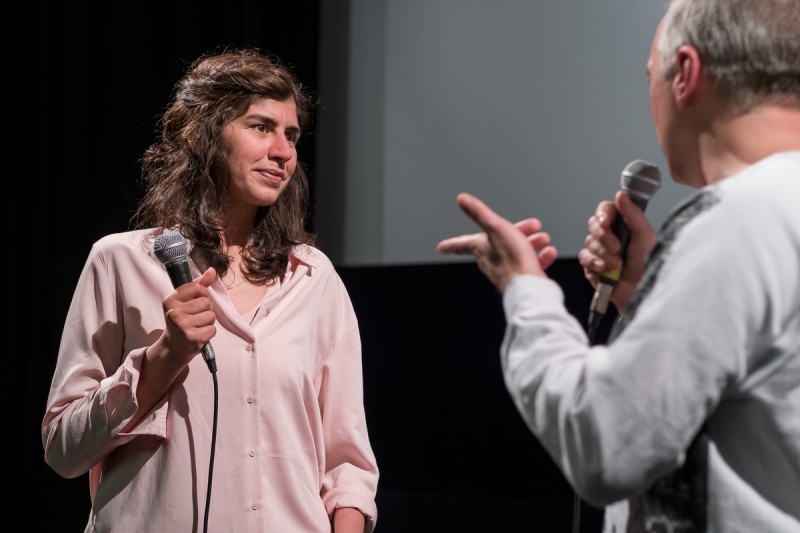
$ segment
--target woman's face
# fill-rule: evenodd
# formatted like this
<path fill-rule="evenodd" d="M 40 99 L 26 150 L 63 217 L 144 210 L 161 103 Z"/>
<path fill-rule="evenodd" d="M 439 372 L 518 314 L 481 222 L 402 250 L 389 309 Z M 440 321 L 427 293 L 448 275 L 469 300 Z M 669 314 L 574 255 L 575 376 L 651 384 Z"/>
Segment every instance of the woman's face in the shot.
<path fill-rule="evenodd" d="M 298 121 L 295 102 L 291 99 L 280 101 L 269 99 L 262 99 L 253 103 L 244 114 L 230 122 L 223 131 L 223 137 L 230 151 L 227 159 L 230 176 L 230 181 L 228 190 L 232 208 L 239 206 L 268 206 L 274 204 L 289 182 L 297 166 L 297 154 L 296 145 L 301 133 Z"/>

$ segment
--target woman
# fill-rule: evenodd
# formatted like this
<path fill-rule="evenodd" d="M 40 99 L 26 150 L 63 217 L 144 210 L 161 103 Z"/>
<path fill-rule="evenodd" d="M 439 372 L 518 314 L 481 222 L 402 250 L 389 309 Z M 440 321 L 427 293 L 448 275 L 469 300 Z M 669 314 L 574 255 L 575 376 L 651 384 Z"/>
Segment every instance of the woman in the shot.
<path fill-rule="evenodd" d="M 171 103 L 162 117 L 160 137 L 143 155 L 146 192 L 135 216 L 136 230 L 102 237 L 92 248 L 76 288 L 66 321 L 42 429 L 46 462 L 63 477 L 75 477 L 89 471 L 92 507 L 86 531 L 219 531 L 336 532 L 371 531 L 375 524 L 378 471 L 367 433 L 362 394 L 360 334 L 349 296 L 328 258 L 313 246 L 313 236 L 305 231 L 307 181 L 295 148 L 309 117 L 311 102 L 298 80 L 274 58 L 255 49 L 227 50 L 197 59 L 176 86 Z M 152 245 L 168 230 L 186 237 L 191 279 L 175 289 Z M 211 343 L 217 360 L 212 375 L 198 352 Z"/>

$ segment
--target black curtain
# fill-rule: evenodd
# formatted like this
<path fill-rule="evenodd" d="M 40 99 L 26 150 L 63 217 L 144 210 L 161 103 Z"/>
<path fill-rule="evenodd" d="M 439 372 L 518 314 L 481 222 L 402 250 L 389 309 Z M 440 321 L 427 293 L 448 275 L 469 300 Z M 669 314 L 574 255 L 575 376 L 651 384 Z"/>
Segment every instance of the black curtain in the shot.
<path fill-rule="evenodd" d="M 4 434 L 7 468 L 6 524 L 15 522 L 31 531 L 82 531 L 90 508 L 87 475 L 74 480 L 63 480 L 44 464 L 40 427 L 65 315 L 79 274 L 92 243 L 102 235 L 129 229 L 129 221 L 141 193 L 139 158 L 154 137 L 157 115 L 166 107 L 173 85 L 191 61 L 203 53 L 226 45 L 251 45 L 273 52 L 294 70 L 313 94 L 317 92 L 319 0 L 268 1 L 246 0 L 209 1 L 51 2 L 12 0 L 3 21 L 6 54 L 3 61 L 5 161 L 12 161 L 4 176 L 4 226 L 10 241 L 5 246 L 4 276 L 9 305 L 5 308 L 2 382 Z M 313 181 L 314 131 L 298 145 Z"/>

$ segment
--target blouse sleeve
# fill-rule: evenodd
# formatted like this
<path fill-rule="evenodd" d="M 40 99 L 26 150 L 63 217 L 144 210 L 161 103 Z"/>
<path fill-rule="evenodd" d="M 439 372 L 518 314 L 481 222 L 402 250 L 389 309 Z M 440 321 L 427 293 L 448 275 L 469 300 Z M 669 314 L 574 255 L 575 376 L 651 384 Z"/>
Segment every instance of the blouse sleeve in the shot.
<path fill-rule="evenodd" d="M 121 429 L 126 425 L 137 410 L 135 392 L 145 348 L 139 348 L 127 354 L 123 353 L 124 328 L 121 309 L 115 293 L 114 275 L 107 267 L 108 263 L 101 247 L 96 244 L 91 250 L 80 276 L 67 314 L 41 429 L 45 461 L 58 473 L 64 477 L 71 478 L 82 475 L 115 449 L 143 433 L 164 437 L 166 411 L 162 404 L 131 433 L 121 433 Z"/>
<path fill-rule="evenodd" d="M 356 317 L 351 302 L 344 286 L 339 278 L 335 275 L 335 296 L 332 302 L 334 320 L 331 324 L 334 341 L 325 360 L 320 401 L 323 414 L 323 429 L 326 445 L 326 470 L 324 474 L 322 494 L 324 504 L 330 516 L 336 508 L 351 507 L 359 509 L 367 519 L 366 532 L 373 530 L 377 516 L 375 498 L 379 473 L 368 435 L 363 400 L 362 359 L 360 335 Z"/>

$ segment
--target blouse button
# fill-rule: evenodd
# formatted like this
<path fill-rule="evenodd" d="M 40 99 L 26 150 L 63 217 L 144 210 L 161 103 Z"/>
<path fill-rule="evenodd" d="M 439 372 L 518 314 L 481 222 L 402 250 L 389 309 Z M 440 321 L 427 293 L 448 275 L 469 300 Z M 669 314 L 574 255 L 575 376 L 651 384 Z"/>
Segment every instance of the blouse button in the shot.
<path fill-rule="evenodd" d="M 249 351 L 253 351 L 254 348 L 252 344 L 247 344 L 246 347 L 246 351 L 251 352 Z"/>
<path fill-rule="evenodd" d="M 254 457 L 255 455 L 255 451 L 254 449 L 250 449 L 249 451 L 249 455 L 250 457 Z"/>
<path fill-rule="evenodd" d="M 258 510 L 258 503 L 255 503 L 255 502 L 251 504 L 251 509 L 255 511 L 256 510 Z"/>
<path fill-rule="evenodd" d="M 255 400 L 253 396 L 251 395 L 247 397 L 247 403 L 252 404 L 253 404 Z"/>

